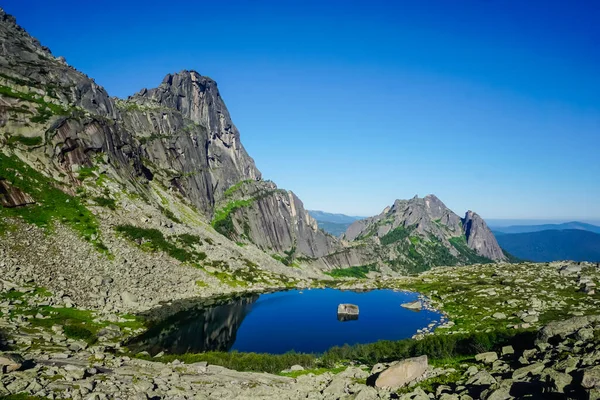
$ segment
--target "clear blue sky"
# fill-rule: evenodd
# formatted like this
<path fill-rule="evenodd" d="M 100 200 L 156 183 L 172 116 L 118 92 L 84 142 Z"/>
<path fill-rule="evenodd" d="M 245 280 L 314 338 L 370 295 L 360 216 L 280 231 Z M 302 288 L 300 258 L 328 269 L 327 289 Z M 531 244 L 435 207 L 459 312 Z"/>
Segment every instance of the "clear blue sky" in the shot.
<path fill-rule="evenodd" d="M 470 208 L 489 218 L 600 219 L 600 1 L 519 1 L 504 0 L 442 1 L 209 1 L 81 1 L 3 0 L 0 4 L 43 44 L 104 86 L 112 96 L 126 97 L 144 87 L 157 87 L 165 74 L 189 68 L 216 79 L 246 148 L 265 177 L 297 193 L 307 208 L 361 215 L 373 215 L 398 198 L 434 193 L 459 214 Z"/>

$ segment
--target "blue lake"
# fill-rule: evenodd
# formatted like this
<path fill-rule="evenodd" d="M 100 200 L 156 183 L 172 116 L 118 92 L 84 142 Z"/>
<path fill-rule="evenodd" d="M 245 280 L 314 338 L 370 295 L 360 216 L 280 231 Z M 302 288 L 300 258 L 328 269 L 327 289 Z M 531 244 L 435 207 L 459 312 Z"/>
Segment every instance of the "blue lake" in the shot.
<path fill-rule="evenodd" d="M 262 294 L 255 294 L 186 308 L 165 318 L 129 345 L 135 349 L 148 351 L 153 354 L 163 351 L 174 354 L 215 350 L 224 351 L 283 353 L 293 350 L 297 352 L 322 352 L 333 346 L 410 338 L 419 329 L 440 320 L 441 314 L 429 310 L 413 311 L 403 308 L 400 304 L 417 300 L 417 293 L 376 290 L 359 292 L 333 289 L 314 289 L 310 290 L 293 290 Z M 356 304 L 360 310 L 358 320 L 338 321 L 337 308 L 340 303 Z"/>

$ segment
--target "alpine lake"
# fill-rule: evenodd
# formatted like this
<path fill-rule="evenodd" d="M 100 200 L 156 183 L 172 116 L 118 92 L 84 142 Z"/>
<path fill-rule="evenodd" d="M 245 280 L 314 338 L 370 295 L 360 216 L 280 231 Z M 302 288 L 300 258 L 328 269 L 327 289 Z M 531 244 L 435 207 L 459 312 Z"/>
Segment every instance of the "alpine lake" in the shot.
<path fill-rule="evenodd" d="M 365 291 L 357 291 L 333 289 L 303 289 L 257 294 L 249 294 L 226 298 L 206 299 L 180 304 L 167 305 L 152 311 L 150 328 L 140 336 L 133 339 L 128 345 L 136 351 L 146 351 L 152 355 L 162 352 L 169 354 L 200 353 L 207 351 L 232 351 L 279 354 L 294 351 L 300 353 L 321 353 L 332 347 L 337 346 L 376 342 L 382 340 L 399 340 L 412 337 L 420 329 L 431 328 L 444 319 L 441 313 L 427 309 L 417 311 L 404 308 L 400 304 L 413 302 L 419 299 L 419 293 L 381 289 Z M 359 309 L 358 318 L 338 315 L 338 304 L 356 304 Z"/>

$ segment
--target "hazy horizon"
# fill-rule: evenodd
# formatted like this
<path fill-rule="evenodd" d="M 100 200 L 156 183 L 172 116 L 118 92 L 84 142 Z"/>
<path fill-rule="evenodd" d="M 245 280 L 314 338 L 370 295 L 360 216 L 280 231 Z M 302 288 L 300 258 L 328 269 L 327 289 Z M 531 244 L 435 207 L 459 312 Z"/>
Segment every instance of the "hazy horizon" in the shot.
<path fill-rule="evenodd" d="M 216 80 L 244 146 L 266 178 L 296 193 L 308 209 L 332 210 L 349 215 L 373 216 L 396 199 L 434 193 L 458 215 L 470 209 L 489 219 L 600 220 L 600 164 L 597 153 L 600 146 L 600 53 L 600 29 L 595 21 L 600 12 L 599 2 L 582 2 L 578 8 L 561 1 L 537 2 L 433 2 L 345 1 L 288 3 L 274 1 L 188 2 L 183 6 L 171 7 L 142 1 L 97 3 L 65 1 L 58 4 L 31 0 L 6 0 L 1 6 L 56 56 L 65 56 L 68 63 L 96 80 L 112 96 L 126 97 L 145 87 L 157 87 L 166 74 L 192 68 Z"/>

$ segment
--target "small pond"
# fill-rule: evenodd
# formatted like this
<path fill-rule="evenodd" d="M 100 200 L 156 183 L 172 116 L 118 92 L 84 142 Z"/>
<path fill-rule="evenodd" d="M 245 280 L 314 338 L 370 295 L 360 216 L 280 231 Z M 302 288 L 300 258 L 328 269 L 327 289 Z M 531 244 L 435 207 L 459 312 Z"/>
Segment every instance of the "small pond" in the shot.
<path fill-rule="evenodd" d="M 322 352 L 333 346 L 410 338 L 417 330 L 440 320 L 442 314 L 428 310 L 414 311 L 403 308 L 400 304 L 418 300 L 418 293 L 395 291 L 391 290 L 353 291 L 330 289 L 314 289 L 310 290 L 292 290 L 261 294 L 253 294 L 216 302 L 210 300 L 166 317 L 130 344 L 135 351 L 147 350 L 152 354 L 164 351 L 175 355 L 188 352 L 219 351 L 262 352 L 278 354 L 290 351 L 303 352 Z M 359 319 L 342 321 L 338 320 L 337 309 L 340 303 L 351 303 L 359 306 Z"/>

